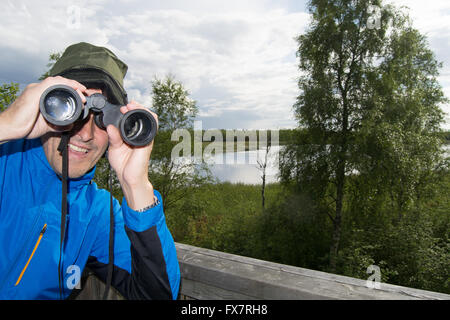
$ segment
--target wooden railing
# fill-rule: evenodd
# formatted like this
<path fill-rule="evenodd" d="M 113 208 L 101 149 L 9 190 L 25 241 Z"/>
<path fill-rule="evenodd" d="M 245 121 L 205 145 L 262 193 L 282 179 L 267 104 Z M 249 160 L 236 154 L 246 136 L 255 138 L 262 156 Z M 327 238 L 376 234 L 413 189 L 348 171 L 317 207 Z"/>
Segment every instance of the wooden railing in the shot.
<path fill-rule="evenodd" d="M 450 295 L 381 283 L 378 288 L 369 288 L 365 280 L 358 279 L 317 271 L 260 260 L 192 246 L 176 242 L 177 253 L 180 265 L 182 279 L 180 291 L 182 299 L 237 299 L 241 300 L 262 299 L 293 299 L 297 300 L 310 299 L 357 299 L 361 300 L 388 299 L 405 299 L 450 300 Z M 91 275 L 77 299 L 100 299 L 103 293 L 104 284 Z M 110 291 L 109 299 L 121 299 L 120 295 L 114 291 Z"/>

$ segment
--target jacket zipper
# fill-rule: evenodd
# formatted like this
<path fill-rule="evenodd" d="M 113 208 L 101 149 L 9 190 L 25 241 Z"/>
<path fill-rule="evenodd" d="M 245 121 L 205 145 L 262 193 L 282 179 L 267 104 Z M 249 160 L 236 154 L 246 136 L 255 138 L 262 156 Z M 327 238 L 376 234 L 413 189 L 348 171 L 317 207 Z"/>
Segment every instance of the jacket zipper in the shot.
<path fill-rule="evenodd" d="M 44 224 L 43 228 L 41 230 L 38 238 L 36 242 L 32 252 L 27 262 L 21 272 L 15 284 L 16 287 L 20 282 L 24 274 L 27 269 L 29 264 L 33 257 L 35 252 L 36 251 L 45 232 L 47 228 L 47 224 Z"/>

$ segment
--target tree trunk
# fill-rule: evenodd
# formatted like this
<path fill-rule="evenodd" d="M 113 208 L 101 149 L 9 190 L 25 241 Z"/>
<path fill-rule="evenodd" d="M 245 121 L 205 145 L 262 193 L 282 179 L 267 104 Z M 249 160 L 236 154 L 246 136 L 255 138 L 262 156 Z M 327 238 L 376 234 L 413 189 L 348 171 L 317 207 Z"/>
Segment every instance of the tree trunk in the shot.
<path fill-rule="evenodd" d="M 333 223 L 333 236 L 330 251 L 330 272 L 336 272 L 336 266 L 341 235 L 341 230 L 342 214 L 344 195 L 346 163 L 348 147 L 348 139 L 347 141 L 348 128 L 349 114 L 347 98 L 347 85 L 343 86 L 339 86 L 342 96 L 343 105 L 342 126 L 341 137 L 340 142 L 341 148 L 338 160 L 336 172 L 336 184 L 337 188 L 336 193 L 336 208 L 335 217 Z M 341 83 L 341 79 L 338 75 L 338 82 Z"/>
<path fill-rule="evenodd" d="M 330 272 L 336 272 L 336 266 L 337 258 L 341 236 L 341 231 L 342 211 L 344 194 L 345 172 L 345 164 L 341 163 L 337 170 L 337 185 L 336 204 L 336 208 L 335 217 L 333 221 L 333 233 L 332 242 L 330 248 Z"/>
<path fill-rule="evenodd" d="M 268 144 L 266 147 L 265 158 L 264 163 L 262 163 L 258 161 L 259 168 L 262 172 L 262 188 L 261 192 L 262 198 L 262 208 L 264 211 L 265 207 L 265 191 L 266 173 L 267 164 L 269 149 L 270 151 L 270 147 Z"/>
<path fill-rule="evenodd" d="M 262 196 L 262 207 L 264 211 L 265 207 L 265 171 L 262 178 L 262 192 L 261 190 Z"/>

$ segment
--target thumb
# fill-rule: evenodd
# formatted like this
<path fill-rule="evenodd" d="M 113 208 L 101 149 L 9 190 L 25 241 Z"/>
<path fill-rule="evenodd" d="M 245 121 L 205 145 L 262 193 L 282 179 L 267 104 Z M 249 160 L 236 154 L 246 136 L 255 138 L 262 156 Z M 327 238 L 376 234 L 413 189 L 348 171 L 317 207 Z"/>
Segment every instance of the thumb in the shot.
<path fill-rule="evenodd" d="M 123 140 L 122 139 L 119 131 L 116 127 L 112 125 L 108 125 L 107 127 L 107 131 L 109 139 L 109 143 L 110 147 L 114 148 L 118 148 L 119 147 L 123 144 Z"/>

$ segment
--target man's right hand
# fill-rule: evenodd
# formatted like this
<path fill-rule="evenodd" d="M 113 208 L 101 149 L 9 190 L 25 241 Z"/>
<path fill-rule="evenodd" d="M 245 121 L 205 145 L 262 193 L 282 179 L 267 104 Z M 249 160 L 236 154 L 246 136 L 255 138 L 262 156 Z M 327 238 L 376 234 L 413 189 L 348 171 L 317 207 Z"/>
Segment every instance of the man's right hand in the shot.
<path fill-rule="evenodd" d="M 39 107 L 39 103 L 41 95 L 48 87 L 59 84 L 68 85 L 77 91 L 82 99 L 83 103 L 87 102 L 84 94 L 86 87 L 76 81 L 57 76 L 58 77 L 49 77 L 39 83 L 33 83 L 28 85 L 22 93 L 4 112 L 0 113 L 0 142 L 25 138 L 30 139 L 37 138 L 49 132 L 58 132 L 70 130 L 73 125 L 66 127 L 58 127 L 51 124 L 46 121 L 40 112 Z"/>

